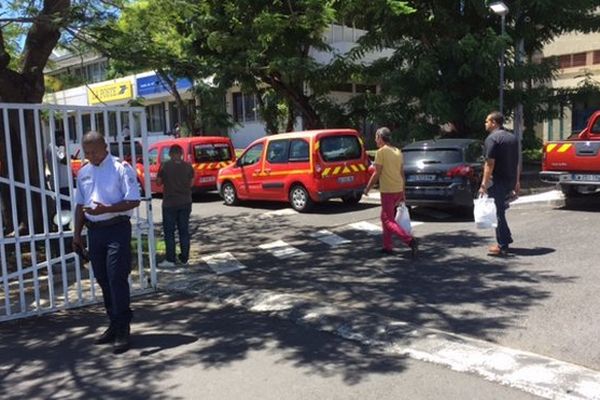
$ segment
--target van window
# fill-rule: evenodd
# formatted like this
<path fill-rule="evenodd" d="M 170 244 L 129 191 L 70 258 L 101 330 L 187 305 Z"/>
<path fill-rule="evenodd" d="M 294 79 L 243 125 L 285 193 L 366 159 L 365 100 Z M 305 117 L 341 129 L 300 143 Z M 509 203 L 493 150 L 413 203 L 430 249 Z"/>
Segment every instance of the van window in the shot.
<path fill-rule="evenodd" d="M 270 163 L 286 163 L 288 158 L 288 148 L 289 140 L 271 140 L 268 146 L 267 155 L 267 161 Z"/>
<path fill-rule="evenodd" d="M 162 146 L 160 157 L 161 163 L 169 160 L 170 158 L 169 154 L 170 146 L 164 146 L 163 148 Z"/>
<path fill-rule="evenodd" d="M 158 163 L 158 149 L 154 148 L 155 149 L 151 149 L 148 153 L 148 157 L 149 163 L 150 165 L 154 165 Z"/>
<path fill-rule="evenodd" d="M 232 159 L 232 157 L 229 145 L 225 143 L 217 143 L 215 144 L 200 144 L 194 145 L 194 155 L 196 162 L 211 162 L 228 161 Z"/>
<path fill-rule="evenodd" d="M 290 142 L 289 153 L 289 162 L 309 161 L 309 145 L 307 141 L 299 139 L 295 139 Z"/>
<path fill-rule="evenodd" d="M 357 136 L 351 135 L 335 135 L 333 136 L 327 136 L 320 139 L 320 153 L 324 161 L 332 162 L 333 161 L 342 161 L 356 159 L 360 158 L 362 154 L 362 150 L 360 142 Z"/>
<path fill-rule="evenodd" d="M 247 150 L 240 160 L 240 165 L 242 166 L 249 165 L 257 163 L 260 159 L 263 151 L 264 145 L 263 143 L 258 143 Z"/>

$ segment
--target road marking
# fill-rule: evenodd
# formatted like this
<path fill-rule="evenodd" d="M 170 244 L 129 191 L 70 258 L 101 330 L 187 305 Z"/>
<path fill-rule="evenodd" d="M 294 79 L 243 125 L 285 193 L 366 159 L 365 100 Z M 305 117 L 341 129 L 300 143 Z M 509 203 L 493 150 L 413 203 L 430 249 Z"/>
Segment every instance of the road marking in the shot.
<path fill-rule="evenodd" d="M 563 193 L 559 190 L 553 190 L 537 194 L 520 197 L 514 201 L 509 204 L 513 205 L 522 204 L 537 202 L 544 202 L 564 199 Z"/>
<path fill-rule="evenodd" d="M 281 240 L 273 242 L 264 244 L 258 247 L 262 249 L 268 251 L 276 257 L 281 259 L 285 259 L 302 255 L 306 255 L 306 253 L 296 248 Z"/>
<path fill-rule="evenodd" d="M 353 229 L 364 231 L 368 234 L 371 235 L 380 235 L 382 232 L 382 228 L 378 225 L 365 221 L 359 221 L 361 222 L 357 222 L 349 224 L 348 226 Z"/>
<path fill-rule="evenodd" d="M 247 268 L 241 263 L 229 252 L 223 252 L 225 253 L 220 253 L 202 257 L 202 260 L 209 265 L 210 268 L 218 275 L 226 274 L 232 272 Z"/>
<path fill-rule="evenodd" d="M 336 234 L 328 230 L 322 230 L 315 232 L 311 233 L 310 236 L 316 239 L 333 247 L 343 244 L 350 243 L 351 241 L 347 239 L 343 238 Z"/>
<path fill-rule="evenodd" d="M 269 216 L 267 217 L 274 216 L 280 216 L 293 215 L 300 214 L 296 210 L 289 208 L 284 208 L 284 209 L 269 211 L 262 214 L 264 216 Z"/>
<path fill-rule="evenodd" d="M 362 221 L 350 224 L 349 223 L 348 227 L 359 230 L 364 231 L 370 235 L 379 235 L 383 232 L 381 226 L 365 221 Z M 411 227 L 413 228 L 416 226 L 424 224 L 424 222 L 416 221 L 411 221 Z"/>

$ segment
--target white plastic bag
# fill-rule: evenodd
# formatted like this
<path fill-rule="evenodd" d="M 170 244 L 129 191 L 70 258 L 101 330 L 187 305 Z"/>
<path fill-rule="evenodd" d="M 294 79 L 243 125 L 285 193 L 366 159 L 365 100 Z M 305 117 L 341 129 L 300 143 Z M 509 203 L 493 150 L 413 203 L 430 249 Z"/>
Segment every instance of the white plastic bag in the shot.
<path fill-rule="evenodd" d="M 480 195 L 479 198 L 474 199 L 474 220 L 477 228 L 484 229 L 495 228 L 497 224 L 496 206 L 493 198 L 487 196 L 487 195 Z"/>
<path fill-rule="evenodd" d="M 395 219 L 399 226 L 408 234 L 412 234 L 412 230 L 410 216 L 408 208 L 403 201 L 398 205 Z"/>

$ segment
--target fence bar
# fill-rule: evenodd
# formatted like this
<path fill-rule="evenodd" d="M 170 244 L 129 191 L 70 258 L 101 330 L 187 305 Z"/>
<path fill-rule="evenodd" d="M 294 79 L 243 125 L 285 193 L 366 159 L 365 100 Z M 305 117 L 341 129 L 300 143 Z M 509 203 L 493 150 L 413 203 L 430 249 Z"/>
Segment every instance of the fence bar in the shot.
<path fill-rule="evenodd" d="M 79 258 L 67 245 L 73 234 L 72 228 L 62 224 L 60 218 L 55 218 L 56 225 L 52 223 L 54 212 L 59 215 L 70 210 L 71 218 L 75 207 L 73 194 L 76 189 L 76 177 L 72 170 L 71 157 L 74 152 L 72 137 L 76 137 L 80 147 L 88 114 L 92 130 L 100 129 L 108 140 L 117 142 L 119 157 L 131 162 L 139 177 L 143 176 L 144 195 L 142 206 L 135 209 L 132 218 L 133 238 L 137 242 L 132 250 L 137 252 L 137 266 L 130 278 L 132 294 L 146 293 L 149 285 L 156 289 L 155 248 L 147 148 L 147 124 L 144 107 L 122 107 L 52 106 L 29 104 L 12 104 L 0 103 L 6 157 L 1 161 L 4 168 L 0 181 L 6 201 L 0 216 L 0 294 L 5 296 L 0 302 L 0 322 L 98 302 L 92 267 L 85 273 Z M 45 152 L 55 153 L 58 132 L 65 134 L 66 167 L 54 155 L 46 157 Z M 125 137 L 124 125 L 137 126 L 137 118 L 141 126 Z M 51 189 L 46 178 L 46 164 L 52 170 Z M 63 278 L 55 283 L 54 275 L 59 267 Z M 61 186 L 68 185 L 69 195 L 61 194 Z M 56 297 L 56 291 L 62 283 L 62 293 Z M 142 144 L 142 153 L 136 145 Z M 86 155 L 80 151 L 82 161 Z M 81 236 L 88 235 L 85 228 Z M 68 183 L 63 180 L 68 175 Z M 29 255 L 31 259 L 23 259 Z"/>

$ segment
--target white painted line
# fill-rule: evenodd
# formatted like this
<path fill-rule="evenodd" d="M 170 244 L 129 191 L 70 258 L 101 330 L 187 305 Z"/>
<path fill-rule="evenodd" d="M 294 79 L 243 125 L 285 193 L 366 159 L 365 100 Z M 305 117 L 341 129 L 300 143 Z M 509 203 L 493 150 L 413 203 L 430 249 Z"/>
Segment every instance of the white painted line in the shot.
<path fill-rule="evenodd" d="M 295 215 L 299 214 L 297 211 L 291 208 L 284 208 L 284 209 L 269 211 L 262 214 L 262 215 L 270 217 L 274 216 L 278 216 Z"/>
<path fill-rule="evenodd" d="M 232 272 L 247 268 L 246 266 L 240 263 L 230 252 L 225 252 L 203 257 L 202 260 L 207 263 L 212 270 L 218 275 L 226 274 Z"/>
<path fill-rule="evenodd" d="M 600 372 L 566 362 L 535 354 L 496 345 L 492 343 L 457 335 L 426 329 L 416 329 L 409 334 L 410 338 L 405 337 L 392 344 L 389 348 L 391 351 L 417 359 L 443 365 L 455 371 L 475 373 L 487 379 L 543 397 L 551 399 L 600 399 Z"/>
<path fill-rule="evenodd" d="M 564 199 L 564 196 L 560 190 L 553 190 L 537 194 L 520 197 L 514 201 L 509 204 L 513 205 L 522 204 L 537 202 L 544 202 Z"/>
<path fill-rule="evenodd" d="M 381 226 L 365 221 L 362 221 L 354 223 L 348 225 L 351 229 L 355 229 L 364 231 L 371 235 L 379 235 L 383 232 Z M 424 224 L 424 222 L 418 221 L 411 221 L 411 227 L 413 227 Z"/>
<path fill-rule="evenodd" d="M 264 244 L 259 246 L 261 249 L 266 250 L 272 253 L 276 258 L 284 259 L 307 254 L 296 248 L 281 240 L 273 242 Z"/>
<path fill-rule="evenodd" d="M 359 222 L 353 223 L 348 225 L 350 228 L 363 231 L 370 235 L 380 235 L 382 232 L 382 228 L 378 225 L 365 221 L 361 221 Z"/>
<path fill-rule="evenodd" d="M 333 247 L 343 244 L 351 243 L 351 241 L 347 239 L 343 238 L 336 234 L 330 231 L 326 230 L 321 230 L 316 232 L 311 233 L 310 236 L 316 239 Z"/>

